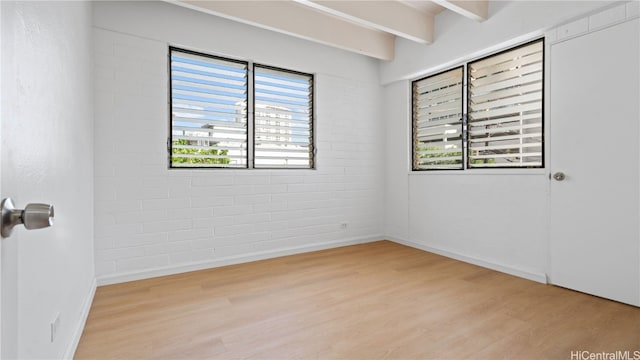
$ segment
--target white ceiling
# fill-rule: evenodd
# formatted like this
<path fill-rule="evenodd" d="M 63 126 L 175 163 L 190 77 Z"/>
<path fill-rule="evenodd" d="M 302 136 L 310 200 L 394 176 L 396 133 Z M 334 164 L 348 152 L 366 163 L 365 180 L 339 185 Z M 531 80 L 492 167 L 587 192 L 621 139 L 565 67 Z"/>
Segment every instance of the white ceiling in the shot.
<path fill-rule="evenodd" d="M 450 11 L 476 21 L 485 21 L 488 16 L 488 0 L 463 1 L 455 0 L 274 0 L 211 0 L 207 1 L 187 0 L 167 0 L 172 3 L 218 16 L 350 51 L 383 60 L 393 60 L 395 51 L 395 38 L 400 37 L 427 45 L 434 41 L 434 25 L 437 15 L 444 11 Z"/>

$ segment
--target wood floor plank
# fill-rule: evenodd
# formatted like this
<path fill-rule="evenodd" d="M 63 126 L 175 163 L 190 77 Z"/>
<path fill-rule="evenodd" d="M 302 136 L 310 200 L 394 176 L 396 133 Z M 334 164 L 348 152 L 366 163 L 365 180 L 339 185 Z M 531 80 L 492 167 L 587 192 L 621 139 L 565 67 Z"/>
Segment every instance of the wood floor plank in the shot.
<path fill-rule="evenodd" d="M 634 307 L 557 287 L 544 285 L 386 241 L 371 243 L 108 286 L 98 288 L 76 355 L 77 359 L 348 359 L 467 359 L 570 359 L 572 351 L 612 352 L 620 350 L 640 351 L 640 308 Z"/>

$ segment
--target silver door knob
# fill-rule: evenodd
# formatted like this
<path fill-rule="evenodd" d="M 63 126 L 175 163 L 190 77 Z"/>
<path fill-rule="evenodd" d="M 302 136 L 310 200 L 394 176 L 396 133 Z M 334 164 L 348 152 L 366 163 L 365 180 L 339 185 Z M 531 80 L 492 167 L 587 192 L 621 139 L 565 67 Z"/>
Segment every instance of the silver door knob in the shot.
<path fill-rule="evenodd" d="M 0 235 L 5 238 L 10 236 L 14 226 L 21 224 L 25 226 L 26 229 L 38 229 L 48 227 L 53 224 L 54 210 L 53 206 L 49 204 L 41 204 L 35 203 L 27 205 L 24 210 L 16 209 L 11 198 L 4 198 L 0 204 L 1 214 Z"/>
<path fill-rule="evenodd" d="M 565 180 L 566 177 L 564 173 L 562 172 L 557 172 L 553 174 L 553 178 L 557 181 L 561 181 Z"/>

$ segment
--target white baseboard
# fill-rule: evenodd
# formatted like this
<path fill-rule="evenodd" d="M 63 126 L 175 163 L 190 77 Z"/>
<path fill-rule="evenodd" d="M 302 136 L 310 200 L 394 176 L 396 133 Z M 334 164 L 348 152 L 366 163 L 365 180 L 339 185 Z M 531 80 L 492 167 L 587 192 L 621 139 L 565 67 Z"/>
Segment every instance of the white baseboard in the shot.
<path fill-rule="evenodd" d="M 97 286 L 97 282 L 95 278 L 94 278 L 90 287 L 89 292 L 85 298 L 82 306 L 80 319 L 76 325 L 70 342 L 68 345 L 63 357 L 63 359 L 73 359 L 83 332 L 89 313 L 95 294 Z"/>
<path fill-rule="evenodd" d="M 514 267 L 462 254 L 454 251 L 430 246 L 407 240 L 388 236 L 386 238 L 391 241 L 404 245 L 422 250 L 440 255 L 465 262 L 483 267 L 501 272 L 523 278 L 545 284 L 548 283 L 546 274 Z"/>
<path fill-rule="evenodd" d="M 278 257 L 326 249 L 358 244 L 383 240 L 385 237 L 380 235 L 339 240 L 305 245 L 274 250 L 264 251 L 226 257 L 209 261 L 197 262 L 185 264 L 174 265 L 139 271 L 103 276 L 97 278 L 97 285 L 100 286 L 126 282 L 157 277 L 213 268 L 261 260 Z"/>

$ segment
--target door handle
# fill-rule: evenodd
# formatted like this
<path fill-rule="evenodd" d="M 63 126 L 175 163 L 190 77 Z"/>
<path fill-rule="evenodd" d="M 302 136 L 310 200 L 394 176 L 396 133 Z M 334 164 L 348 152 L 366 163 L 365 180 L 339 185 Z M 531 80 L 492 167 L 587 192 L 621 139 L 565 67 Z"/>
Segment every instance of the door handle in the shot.
<path fill-rule="evenodd" d="M 557 172 L 552 175 L 552 177 L 557 181 L 561 181 L 565 180 L 566 176 L 563 172 Z"/>
<path fill-rule="evenodd" d="M 1 215 L 0 222 L 0 235 L 5 238 L 10 236 L 14 226 L 21 224 L 23 224 L 27 230 L 49 227 L 53 224 L 54 210 L 53 206 L 49 204 L 43 204 L 35 203 L 29 204 L 23 209 L 16 209 L 11 198 L 4 198 L 0 204 Z"/>

